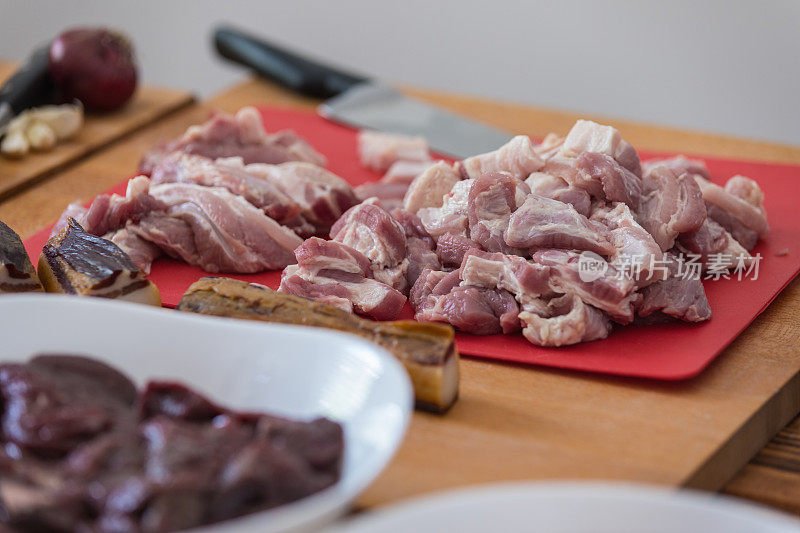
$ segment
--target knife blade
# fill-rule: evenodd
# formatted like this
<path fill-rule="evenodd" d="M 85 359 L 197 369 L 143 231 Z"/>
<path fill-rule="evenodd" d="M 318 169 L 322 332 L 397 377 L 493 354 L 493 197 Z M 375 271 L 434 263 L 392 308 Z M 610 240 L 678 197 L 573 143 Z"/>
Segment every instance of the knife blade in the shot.
<path fill-rule="evenodd" d="M 49 47 L 45 46 L 35 50 L 23 66 L 18 69 L 0 88 L 0 135 L 13 117 L 28 108 L 51 103 L 54 97 L 54 85 L 49 73 L 48 62 L 48 53 Z"/>
<path fill-rule="evenodd" d="M 227 27 L 220 27 L 214 31 L 214 44 L 220 55 L 226 59 L 249 67 L 258 74 L 303 95 L 327 100 L 318 106 L 318 113 L 327 119 L 359 128 L 373 129 L 389 133 L 423 136 L 435 151 L 460 159 L 493 150 L 510 140 L 511 134 L 483 123 L 467 118 L 405 95 L 393 87 L 361 75 L 350 73 L 301 56 L 282 47 Z"/>

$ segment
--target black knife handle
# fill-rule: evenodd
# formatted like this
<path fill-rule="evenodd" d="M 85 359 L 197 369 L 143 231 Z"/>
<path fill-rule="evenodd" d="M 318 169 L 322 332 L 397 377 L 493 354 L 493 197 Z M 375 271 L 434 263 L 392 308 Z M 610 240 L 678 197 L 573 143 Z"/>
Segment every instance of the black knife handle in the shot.
<path fill-rule="evenodd" d="M 285 49 L 230 28 L 220 27 L 214 31 L 214 43 L 217 51 L 224 58 L 251 68 L 257 73 L 303 95 L 318 98 L 327 98 L 338 95 L 356 84 L 367 81 L 367 78 L 333 68 L 297 55 Z"/>
<path fill-rule="evenodd" d="M 3 85 L 0 89 L 0 102 L 8 103 L 15 115 L 31 107 L 35 107 L 53 102 L 54 94 L 54 84 L 49 73 L 48 62 L 49 46 L 45 46 L 34 51 L 25 64 L 16 71 Z"/>

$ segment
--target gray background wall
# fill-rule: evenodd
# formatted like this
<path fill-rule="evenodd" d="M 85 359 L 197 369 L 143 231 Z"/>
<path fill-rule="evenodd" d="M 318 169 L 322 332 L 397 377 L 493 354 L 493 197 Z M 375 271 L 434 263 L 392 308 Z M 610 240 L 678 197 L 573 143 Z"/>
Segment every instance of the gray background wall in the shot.
<path fill-rule="evenodd" d="M 800 144 L 800 2 L 792 0 L 742 1 L 590 1 L 528 2 L 521 0 L 378 0 L 154 1 L 78 1 L 0 0 L 0 58 L 22 59 L 34 45 L 75 24 L 105 24 L 126 30 L 136 42 L 144 82 L 188 88 L 202 95 L 212 94 L 246 75 L 243 70 L 224 64 L 214 57 L 209 40 L 210 29 L 218 22 L 227 22 L 293 46 L 308 53 L 389 80 L 557 108 L 591 112 L 640 120 Z"/>

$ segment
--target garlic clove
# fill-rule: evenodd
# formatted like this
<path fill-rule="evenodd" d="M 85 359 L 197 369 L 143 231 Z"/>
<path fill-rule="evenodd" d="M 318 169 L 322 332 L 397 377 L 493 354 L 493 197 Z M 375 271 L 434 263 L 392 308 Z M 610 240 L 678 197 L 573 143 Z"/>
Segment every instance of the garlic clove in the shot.
<path fill-rule="evenodd" d="M 58 140 L 65 140 L 75 135 L 83 124 L 84 119 L 83 108 L 80 104 L 66 104 L 55 106 L 43 106 L 30 111 L 33 120 L 44 123 L 52 129 Z"/>
<path fill-rule="evenodd" d="M 28 127 L 25 133 L 31 148 L 37 151 L 49 151 L 54 147 L 57 141 L 57 138 L 55 133 L 51 127 L 45 123 L 37 121 L 33 121 Z"/>
<path fill-rule="evenodd" d="M 12 130 L 5 135 L 0 143 L 0 153 L 6 157 L 14 159 L 24 157 L 29 152 L 30 148 L 28 140 L 22 131 Z"/>

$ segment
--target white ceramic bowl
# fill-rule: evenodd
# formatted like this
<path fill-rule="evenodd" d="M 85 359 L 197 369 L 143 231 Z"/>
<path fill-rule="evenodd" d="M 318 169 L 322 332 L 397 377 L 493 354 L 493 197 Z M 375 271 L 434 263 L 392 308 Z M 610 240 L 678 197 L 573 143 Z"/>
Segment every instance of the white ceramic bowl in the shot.
<path fill-rule="evenodd" d="M 112 364 L 140 385 L 150 378 L 179 380 L 223 405 L 237 409 L 262 411 L 303 419 L 324 416 L 344 424 L 345 452 L 342 476 L 337 484 L 303 500 L 213 526 L 214 531 L 265 532 L 308 530 L 334 518 L 376 477 L 395 453 L 407 428 L 413 402 L 411 385 L 405 370 L 386 350 L 353 336 L 326 330 L 203 316 L 108 300 L 52 295 L 0 295 L 0 360 L 24 360 L 39 352 L 85 354 Z"/>
<path fill-rule="evenodd" d="M 587 482 L 518 482 L 479 486 L 428 495 L 357 516 L 324 529 L 324 533 L 402 533 L 413 531 L 476 533 L 514 532 L 550 533 L 800 533 L 800 522 L 795 517 L 729 497 L 695 491 L 680 491 L 635 484 Z"/>

